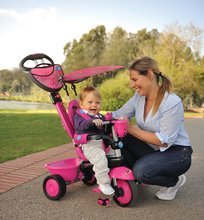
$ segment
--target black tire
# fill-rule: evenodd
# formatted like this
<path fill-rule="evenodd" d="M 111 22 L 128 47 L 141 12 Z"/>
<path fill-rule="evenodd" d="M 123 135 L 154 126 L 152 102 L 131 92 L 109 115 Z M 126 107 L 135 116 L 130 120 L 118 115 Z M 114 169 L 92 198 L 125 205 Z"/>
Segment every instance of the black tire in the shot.
<path fill-rule="evenodd" d="M 138 185 L 134 182 L 136 181 L 129 180 L 125 180 L 117 179 L 117 186 L 114 187 L 116 192 L 113 198 L 117 205 L 122 206 L 120 207 L 125 207 L 133 205 L 134 201 L 135 203 L 137 198 L 138 192 Z"/>
<path fill-rule="evenodd" d="M 66 191 L 66 184 L 64 179 L 59 175 L 55 174 L 55 175 L 48 176 L 44 179 L 43 186 L 43 190 L 46 197 L 51 200 L 58 200 L 65 195 Z"/>
<path fill-rule="evenodd" d="M 94 186 L 96 183 L 96 179 L 94 174 L 92 174 L 91 178 L 89 177 L 88 179 L 85 175 L 82 179 L 82 181 L 85 185 L 90 186 Z"/>
<path fill-rule="evenodd" d="M 93 169 L 93 164 L 92 164 L 88 161 L 84 161 L 80 166 L 80 170 L 83 174 L 82 181 L 85 185 L 90 186 L 92 186 L 96 184 L 95 172 L 94 174 Z"/>

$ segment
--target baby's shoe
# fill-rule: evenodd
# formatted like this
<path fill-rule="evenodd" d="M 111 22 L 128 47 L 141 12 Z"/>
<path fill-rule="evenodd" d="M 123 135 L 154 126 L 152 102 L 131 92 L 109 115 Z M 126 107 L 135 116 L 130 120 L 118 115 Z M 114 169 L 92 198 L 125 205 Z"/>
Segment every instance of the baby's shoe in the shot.
<path fill-rule="evenodd" d="M 99 188 L 103 194 L 108 195 L 112 195 L 115 191 L 110 184 L 101 184 L 100 183 Z"/>

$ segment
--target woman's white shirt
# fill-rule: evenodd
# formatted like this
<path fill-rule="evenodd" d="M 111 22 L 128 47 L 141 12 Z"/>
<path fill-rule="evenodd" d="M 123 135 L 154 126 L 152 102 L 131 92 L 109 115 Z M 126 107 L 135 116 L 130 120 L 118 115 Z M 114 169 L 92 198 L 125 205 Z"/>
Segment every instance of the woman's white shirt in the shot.
<path fill-rule="evenodd" d="M 184 112 L 182 102 L 180 98 L 176 94 L 172 93 L 168 93 L 166 92 L 158 110 L 153 116 L 152 112 L 152 108 L 147 116 L 145 120 L 144 120 L 145 96 L 139 96 L 137 92 L 133 97 L 129 99 L 129 101 L 116 111 L 112 112 L 114 118 L 126 115 L 130 119 L 135 116 L 138 127 L 144 130 L 154 133 L 162 143 L 166 143 L 168 147 L 160 147 L 160 151 L 164 151 L 173 145 L 177 145 L 190 146 L 190 141 L 187 133 L 184 127 Z M 148 144 L 155 149 L 159 149 L 156 146 L 148 143 Z"/>

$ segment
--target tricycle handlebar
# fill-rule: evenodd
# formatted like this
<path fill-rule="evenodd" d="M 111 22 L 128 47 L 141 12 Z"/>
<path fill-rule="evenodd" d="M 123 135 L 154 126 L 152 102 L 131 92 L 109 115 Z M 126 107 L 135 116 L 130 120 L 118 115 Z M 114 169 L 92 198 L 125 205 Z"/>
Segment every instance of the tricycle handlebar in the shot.
<path fill-rule="evenodd" d="M 25 71 L 30 71 L 31 69 L 36 67 L 36 66 L 45 64 L 48 65 L 54 65 L 54 61 L 48 56 L 46 54 L 40 53 L 35 53 L 37 54 L 33 54 L 29 55 L 22 59 L 19 65 L 19 67 Z M 33 61 L 34 63 L 35 64 L 28 63 L 31 65 L 27 66 L 25 65 L 26 61 L 27 63 L 28 61 Z M 49 63 L 45 63 L 43 59 L 45 59 L 49 61 Z M 39 59 L 40 61 L 38 64 Z"/>

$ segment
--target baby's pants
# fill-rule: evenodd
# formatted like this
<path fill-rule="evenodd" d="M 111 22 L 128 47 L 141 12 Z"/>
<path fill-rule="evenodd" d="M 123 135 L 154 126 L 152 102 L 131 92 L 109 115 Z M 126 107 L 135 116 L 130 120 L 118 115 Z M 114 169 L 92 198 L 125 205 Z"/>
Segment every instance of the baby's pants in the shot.
<path fill-rule="evenodd" d="M 93 171 L 95 172 L 95 176 L 98 184 L 103 184 L 110 183 L 110 179 L 108 174 L 109 172 L 108 163 L 107 158 L 105 152 L 103 148 L 103 144 L 102 140 L 94 140 L 90 141 L 85 144 L 83 144 L 82 149 L 86 158 L 93 164 Z"/>

